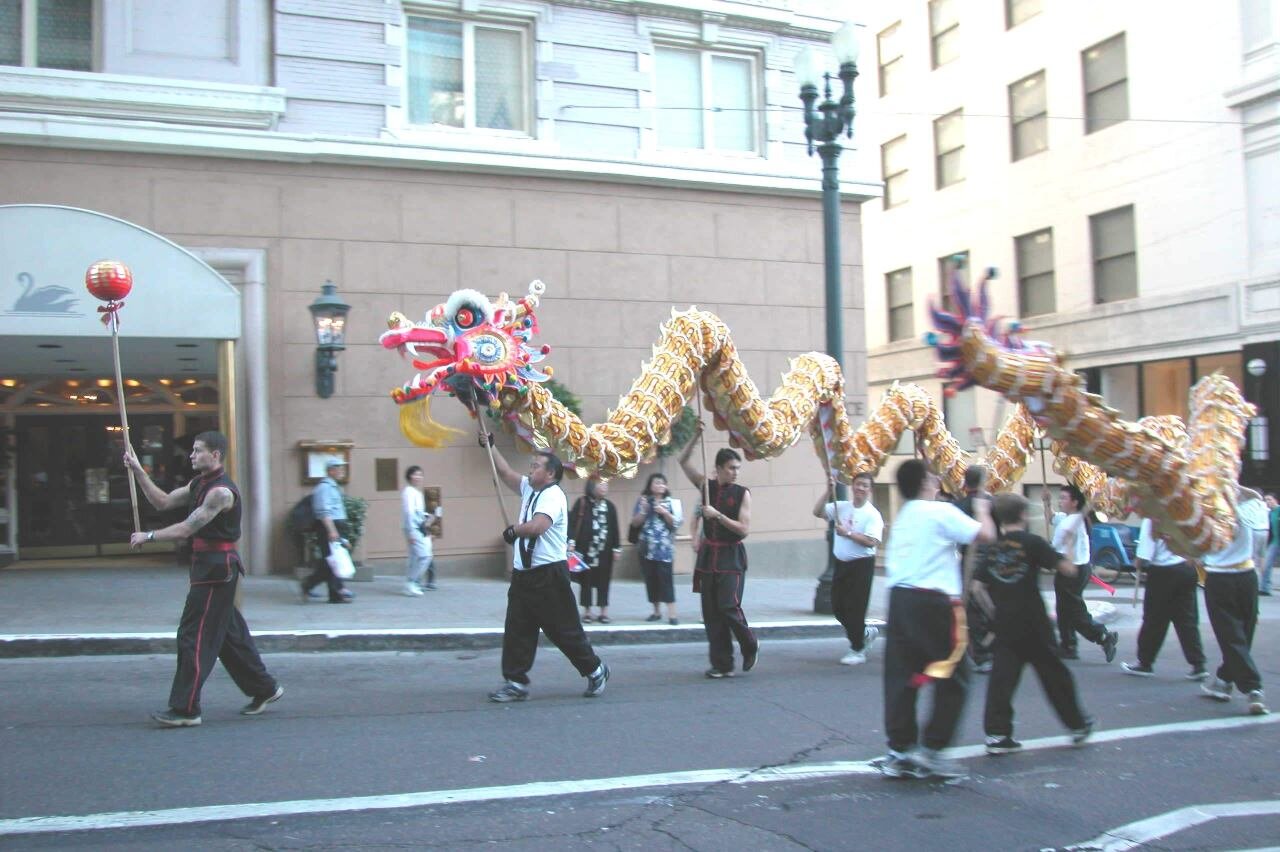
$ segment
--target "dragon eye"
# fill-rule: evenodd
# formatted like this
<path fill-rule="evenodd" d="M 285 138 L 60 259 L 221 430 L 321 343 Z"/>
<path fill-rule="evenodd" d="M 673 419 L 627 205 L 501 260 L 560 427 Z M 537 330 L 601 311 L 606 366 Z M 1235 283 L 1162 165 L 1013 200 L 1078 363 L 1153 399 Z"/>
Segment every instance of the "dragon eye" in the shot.
<path fill-rule="evenodd" d="M 457 326 L 462 329 L 469 329 L 477 324 L 476 314 L 470 307 L 463 307 L 455 313 L 454 321 Z"/>

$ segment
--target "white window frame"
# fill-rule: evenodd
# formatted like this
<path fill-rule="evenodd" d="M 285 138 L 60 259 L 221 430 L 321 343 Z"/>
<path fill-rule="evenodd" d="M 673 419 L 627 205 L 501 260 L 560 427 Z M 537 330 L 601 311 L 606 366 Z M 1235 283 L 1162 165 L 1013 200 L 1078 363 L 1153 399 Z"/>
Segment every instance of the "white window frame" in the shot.
<path fill-rule="evenodd" d="M 40 68 L 38 53 L 38 0 L 20 0 L 21 47 L 20 65 L 0 67 Z M 68 71 L 68 73 L 89 73 L 97 71 L 100 66 L 100 27 L 101 11 L 100 0 L 94 0 L 90 4 L 90 31 L 91 41 L 89 69 Z"/>
<path fill-rule="evenodd" d="M 892 93 L 891 88 L 887 85 L 886 81 L 892 74 L 901 70 L 903 66 L 903 51 L 901 47 L 901 28 L 902 22 L 898 20 L 877 34 L 877 51 L 879 94 L 882 98 Z M 886 57 L 885 48 L 886 44 L 892 46 L 896 43 L 898 47 L 898 52 L 891 56 Z"/>
<path fill-rule="evenodd" d="M 536 125 L 533 64 L 532 58 L 533 40 L 532 24 L 511 21 L 464 17 L 423 10 L 405 10 L 405 31 L 402 60 L 405 75 L 402 91 L 403 129 L 413 132 L 420 132 L 475 135 L 479 134 L 517 139 L 533 138 Z M 410 122 L 409 37 L 410 20 L 414 18 L 452 22 L 463 26 L 463 75 L 464 123 L 462 127 L 431 123 L 414 123 Z M 521 66 L 524 76 L 522 82 L 526 128 L 510 130 L 477 126 L 475 112 L 476 102 L 474 33 L 477 26 L 482 28 L 517 32 L 521 37 Z"/>
<path fill-rule="evenodd" d="M 900 144 L 905 152 L 907 143 L 907 134 L 903 134 L 881 144 L 881 166 L 882 180 L 884 184 L 883 209 L 890 209 L 906 203 L 910 200 L 910 189 L 906 189 L 906 198 L 897 199 L 891 191 L 891 183 L 896 179 L 901 179 L 901 184 L 906 184 L 910 170 L 909 166 L 903 165 L 897 172 L 889 173 L 887 169 L 889 149 Z M 903 163 L 908 161 L 904 154 Z"/>
<path fill-rule="evenodd" d="M 965 114 L 963 108 L 959 108 L 939 117 L 933 121 L 933 131 L 935 154 L 935 189 L 940 190 L 965 181 L 967 176 L 963 168 L 960 175 L 949 181 L 944 181 L 944 171 L 943 164 L 944 160 L 953 156 L 961 160 L 962 166 L 966 149 L 965 120 Z M 943 123 L 959 118 L 961 140 L 959 144 L 946 150 L 942 149 L 940 131 Z"/>
<path fill-rule="evenodd" d="M 660 117 L 655 115 L 654 148 L 660 152 L 690 151 L 703 152 L 720 156 L 758 158 L 762 156 L 764 133 L 761 119 L 762 111 L 761 57 L 753 52 L 703 48 L 684 43 L 670 42 L 654 42 L 655 58 L 653 76 L 654 105 L 659 113 L 663 105 L 658 100 L 656 52 L 663 50 L 677 50 L 697 53 L 700 59 L 699 68 L 701 90 L 703 147 L 674 147 L 663 145 L 658 141 L 657 126 Z M 751 88 L 749 97 L 753 110 L 751 123 L 752 131 L 752 145 L 748 150 L 722 149 L 714 146 L 714 112 L 705 105 L 713 102 L 713 91 L 711 83 L 711 60 L 716 56 L 749 61 Z"/>

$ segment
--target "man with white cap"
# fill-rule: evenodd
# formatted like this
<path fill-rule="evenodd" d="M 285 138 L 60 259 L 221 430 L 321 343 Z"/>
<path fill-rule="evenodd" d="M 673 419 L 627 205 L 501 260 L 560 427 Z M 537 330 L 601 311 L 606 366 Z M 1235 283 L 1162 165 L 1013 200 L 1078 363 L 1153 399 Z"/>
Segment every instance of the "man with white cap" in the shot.
<path fill-rule="evenodd" d="M 329 565 L 327 559 L 333 547 L 344 546 L 344 540 L 338 525 L 346 523 L 347 517 L 343 491 L 337 480 L 344 477 L 347 462 L 343 457 L 331 456 L 326 462 L 326 474 L 315 487 L 312 496 L 312 508 L 315 519 L 312 530 L 316 536 L 320 551 L 320 558 L 313 571 L 301 584 L 304 601 L 310 597 L 312 589 L 322 583 L 327 585 L 329 593 L 328 602 L 338 604 L 351 602 L 354 596 L 345 586 L 341 578 L 336 576 Z"/>

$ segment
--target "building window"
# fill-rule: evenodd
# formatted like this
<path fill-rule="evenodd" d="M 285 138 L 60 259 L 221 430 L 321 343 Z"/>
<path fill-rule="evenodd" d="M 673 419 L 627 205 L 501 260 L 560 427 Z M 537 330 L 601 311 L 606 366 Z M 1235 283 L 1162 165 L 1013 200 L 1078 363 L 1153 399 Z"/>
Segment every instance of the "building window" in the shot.
<path fill-rule="evenodd" d="M 79 71 L 92 71 L 93 41 L 93 0 L 0 0 L 0 65 L 33 67 Z"/>
<path fill-rule="evenodd" d="M 749 56 L 663 47 L 655 49 L 658 145 L 665 148 L 750 152 L 757 152 L 757 112 L 758 91 L 755 59 Z"/>
<path fill-rule="evenodd" d="M 425 17 L 412 15 L 407 18 L 408 119 L 410 124 L 476 130 L 508 131 L 526 135 L 530 132 L 529 33 L 524 27 Z"/>
<path fill-rule="evenodd" d="M 964 161 L 964 150 L 965 146 L 963 110 L 957 110 L 934 120 L 934 136 L 936 156 L 936 188 L 941 189 L 963 180 L 965 176 Z"/>
<path fill-rule="evenodd" d="M 890 342 L 909 339 L 914 336 L 912 279 L 910 267 L 891 272 L 886 275 L 886 290 L 888 310 L 888 329 Z"/>
<path fill-rule="evenodd" d="M 898 21 L 878 34 L 877 39 L 879 70 L 879 78 L 880 96 L 883 97 L 894 92 L 897 77 L 903 66 L 903 54 L 900 37 L 901 23 Z"/>
<path fill-rule="evenodd" d="M 1191 385 L 1191 360 L 1184 358 L 1164 361 L 1149 362 L 1141 364 L 1142 416 L 1174 415 L 1186 419 L 1188 412 L 1188 396 Z"/>
<path fill-rule="evenodd" d="M 1128 119 L 1127 68 L 1125 35 L 1121 33 L 1082 52 L 1085 101 L 1086 134 L 1100 130 Z"/>
<path fill-rule="evenodd" d="M 976 410 L 976 389 L 972 387 L 949 396 L 944 394 L 942 398 L 943 419 L 947 429 L 956 440 L 961 450 L 968 452 L 972 452 L 985 445 L 985 437 L 982 429 L 978 424 Z"/>
<path fill-rule="evenodd" d="M 903 135 L 882 145 L 882 177 L 885 185 L 884 204 L 885 209 L 905 203 L 909 199 L 907 157 L 907 137 Z"/>
<path fill-rule="evenodd" d="M 1135 298 L 1138 293 L 1134 212 L 1132 205 L 1093 215 L 1089 218 L 1094 279 L 1094 293 L 1095 303 L 1099 304 Z"/>
<path fill-rule="evenodd" d="M 1244 384 L 1243 356 L 1240 351 L 1211 355 L 1197 356 L 1194 360 L 1195 381 L 1217 372 L 1221 373 L 1234 383 L 1237 388 L 1243 390 Z"/>
<path fill-rule="evenodd" d="M 1009 102 L 1011 126 L 1012 160 L 1016 161 L 1047 149 L 1047 106 L 1045 72 L 1040 71 L 1009 85 Z"/>
<path fill-rule="evenodd" d="M 1016 268 L 1018 281 L 1019 317 L 1027 317 L 1055 313 L 1056 305 L 1052 228 L 1015 237 Z"/>
<path fill-rule="evenodd" d="M 930 0 L 929 13 L 932 65 L 935 69 L 957 58 L 959 54 L 959 34 L 958 3 L 954 0 Z"/>
<path fill-rule="evenodd" d="M 940 304 L 942 310 L 951 314 L 955 309 L 955 303 L 952 297 L 951 281 L 953 274 L 958 275 L 961 286 L 967 290 L 970 284 L 969 261 L 969 251 L 962 251 L 938 258 L 938 269 Z"/>
<path fill-rule="evenodd" d="M 1043 11 L 1043 0 L 1006 0 L 1006 29 L 1011 29 L 1039 14 Z"/>

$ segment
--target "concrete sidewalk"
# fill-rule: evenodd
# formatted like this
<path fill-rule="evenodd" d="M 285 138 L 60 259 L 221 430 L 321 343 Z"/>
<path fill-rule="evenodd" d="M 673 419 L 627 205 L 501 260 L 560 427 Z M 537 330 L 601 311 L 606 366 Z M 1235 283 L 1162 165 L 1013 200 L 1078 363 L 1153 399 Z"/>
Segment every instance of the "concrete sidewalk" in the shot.
<path fill-rule="evenodd" d="M 262 651 L 438 650 L 500 647 L 506 600 L 505 581 L 439 578 L 440 588 L 421 597 L 405 597 L 402 577 L 380 575 L 371 582 L 350 584 L 357 598 L 351 604 L 333 605 L 321 599 L 303 602 L 297 581 L 283 576 L 250 577 L 244 581 L 242 610 Z M 37 567 L 0 569 L 0 657 L 61 656 L 87 654 L 174 653 L 176 627 L 187 588 L 186 568 L 169 565 L 113 564 L 106 566 Z M 611 584 L 610 624 L 587 626 L 592 642 L 599 645 L 705 641 L 698 602 L 687 575 L 676 578 L 680 626 L 643 621 L 651 611 L 641 582 L 622 579 Z M 831 637 L 837 653 L 842 630 L 833 618 L 812 613 L 816 579 L 779 579 L 748 575 L 743 606 L 754 629 L 763 639 Z M 883 577 L 876 576 L 868 616 L 873 622 L 884 618 L 887 598 Z M 1090 609 L 1102 620 L 1114 617 L 1116 608 L 1107 602 L 1090 600 Z"/>

